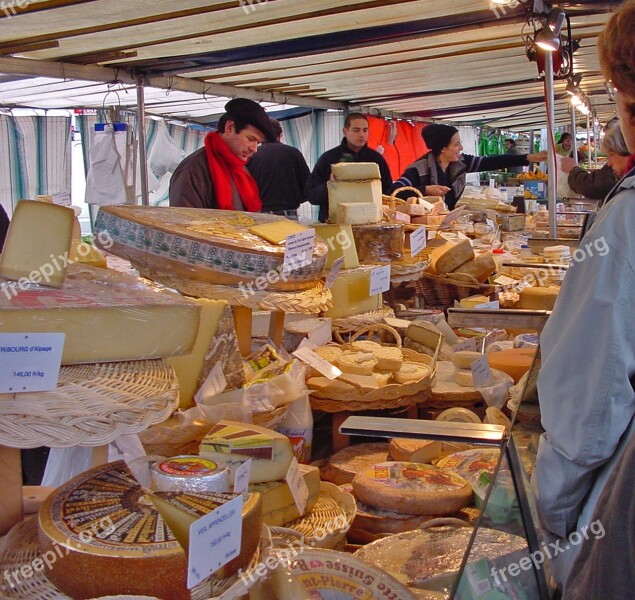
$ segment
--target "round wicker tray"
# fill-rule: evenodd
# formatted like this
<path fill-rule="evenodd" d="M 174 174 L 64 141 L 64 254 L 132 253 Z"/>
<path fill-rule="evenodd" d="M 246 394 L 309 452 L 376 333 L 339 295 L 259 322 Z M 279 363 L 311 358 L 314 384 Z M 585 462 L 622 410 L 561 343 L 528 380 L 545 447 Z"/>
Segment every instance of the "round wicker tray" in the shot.
<path fill-rule="evenodd" d="M 299 541 L 304 545 L 315 547 L 333 549 L 343 549 L 345 545 L 345 536 L 355 517 L 357 506 L 355 499 L 351 494 L 343 491 L 337 486 L 328 482 L 320 482 L 320 495 L 317 502 L 311 512 L 284 527 L 269 527 L 274 547 L 285 547 L 290 543 Z"/>
<path fill-rule="evenodd" d="M 23 565 L 31 565 L 35 559 L 41 555 L 38 543 L 38 535 L 37 518 L 35 517 L 21 522 L 10 530 L 0 543 L 0 573 L 18 571 Z M 29 578 L 20 577 L 20 582 L 12 588 L 5 579 L 0 579 L 0 600 L 73 600 L 60 591 L 46 578 L 45 570 L 36 571 L 33 568 L 33 575 Z M 239 580 L 239 575 L 235 574 L 231 577 L 224 579 L 219 579 L 212 576 L 203 581 L 191 590 L 191 600 L 204 600 L 222 594 Z M 156 600 L 151 597 L 145 596 L 118 595 L 98 598 L 93 600 L 117 599 L 122 600 Z M 260 552 L 257 551 L 243 574 L 248 577 L 250 572 L 260 565 Z"/>
<path fill-rule="evenodd" d="M 405 360 L 425 365 L 428 369 L 427 375 L 416 381 L 403 384 L 392 383 L 369 392 L 364 392 L 360 390 L 348 390 L 345 394 L 336 388 L 332 389 L 311 390 L 310 396 L 311 408 L 328 412 L 392 409 L 426 401 L 430 393 L 435 372 L 438 349 L 434 356 L 428 356 L 407 348 L 402 348 L 401 337 L 395 329 L 384 324 L 377 324 L 361 329 L 357 329 L 346 343 L 341 343 L 340 348 L 351 351 L 353 342 L 361 335 L 367 335 L 369 339 L 380 332 L 387 331 L 391 333 L 396 341 L 396 346 L 401 348 Z M 334 331 L 334 336 L 337 341 L 344 342 L 342 335 L 348 333 L 352 333 L 352 328 Z"/>
<path fill-rule="evenodd" d="M 99 446 L 107 444 L 125 434 L 139 433 L 154 424 L 165 420 L 178 406 L 178 383 L 173 369 L 162 359 L 66 366 L 61 368 L 57 389 L 47 392 L 27 392 L 16 394 L 0 394 L 0 444 L 17 448 L 88 446 Z"/>
<path fill-rule="evenodd" d="M 459 278 L 455 276 L 437 276 L 423 271 L 421 278 L 414 283 L 417 294 L 423 298 L 426 308 L 434 308 L 443 310 L 453 307 L 455 302 L 472 295 L 479 294 L 493 298 L 495 293 L 500 290 L 501 286 L 480 283 L 467 275 Z"/>
<path fill-rule="evenodd" d="M 317 314 L 333 307 L 331 291 L 325 287 L 324 282 L 320 281 L 312 288 L 295 292 L 275 292 L 264 290 L 260 291 L 237 287 L 212 284 L 191 279 L 183 279 L 156 272 L 149 269 L 139 269 L 142 276 L 177 290 L 185 295 L 202 298 L 209 298 L 226 301 L 233 306 L 241 306 L 259 310 L 269 311 L 278 310 L 288 313 Z"/>

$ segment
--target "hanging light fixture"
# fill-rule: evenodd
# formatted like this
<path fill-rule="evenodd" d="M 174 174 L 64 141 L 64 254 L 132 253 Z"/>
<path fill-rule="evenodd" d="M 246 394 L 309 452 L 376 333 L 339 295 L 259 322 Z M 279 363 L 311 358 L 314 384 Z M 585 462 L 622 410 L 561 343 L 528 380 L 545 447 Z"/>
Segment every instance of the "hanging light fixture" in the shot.
<path fill-rule="evenodd" d="M 537 33 L 535 37 L 535 44 L 542 49 L 553 53 L 559 49 L 561 44 L 560 33 L 566 15 L 562 9 L 557 8 L 553 8 L 549 13 L 543 29 Z"/>
<path fill-rule="evenodd" d="M 572 96 L 574 96 L 580 93 L 580 84 L 582 77 L 582 73 L 577 73 L 568 79 L 566 89 L 566 93 Z"/>

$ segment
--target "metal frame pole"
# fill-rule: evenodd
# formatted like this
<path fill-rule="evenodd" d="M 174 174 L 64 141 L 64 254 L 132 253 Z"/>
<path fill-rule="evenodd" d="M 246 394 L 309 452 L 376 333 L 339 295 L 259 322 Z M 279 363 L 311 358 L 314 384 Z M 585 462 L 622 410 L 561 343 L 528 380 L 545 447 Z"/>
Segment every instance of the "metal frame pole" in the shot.
<path fill-rule="evenodd" d="M 552 53 L 545 51 L 545 66 L 544 70 L 545 78 L 545 88 L 546 114 L 548 130 L 548 151 L 547 162 L 549 175 L 547 184 L 548 198 L 549 235 L 552 239 L 557 237 L 556 197 L 557 191 L 557 168 L 555 154 L 554 123 L 555 123 L 554 108 L 554 83 L 553 60 Z"/>
<path fill-rule="evenodd" d="M 142 77 L 138 77 L 136 85 L 137 93 L 138 133 L 139 139 L 139 151 L 141 194 L 141 204 L 145 206 L 149 206 L 148 173 L 146 147 L 145 116 L 144 82 Z"/>
<path fill-rule="evenodd" d="M 576 135 L 577 137 L 576 119 L 575 108 L 571 105 L 569 106 L 571 121 L 571 132 L 573 139 L 574 144 L 574 148 L 577 148 L 576 144 L 577 142 Z M 576 163 L 579 164 L 578 157 L 578 153 L 576 150 L 573 154 L 573 157 Z"/>

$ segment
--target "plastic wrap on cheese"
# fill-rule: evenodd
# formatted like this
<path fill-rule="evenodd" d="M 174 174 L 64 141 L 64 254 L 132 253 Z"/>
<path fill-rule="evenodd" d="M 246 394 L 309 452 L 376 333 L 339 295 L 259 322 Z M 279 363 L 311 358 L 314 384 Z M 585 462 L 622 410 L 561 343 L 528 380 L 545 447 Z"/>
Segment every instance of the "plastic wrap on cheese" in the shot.
<path fill-rule="evenodd" d="M 60 289 L 42 286 L 26 281 L 15 282 L 0 279 L 0 333 L 65 333 L 62 364 L 71 364 L 122 361 L 159 358 L 188 353 L 193 346 L 198 330 L 200 307 L 197 303 L 157 286 L 148 286 L 140 279 L 126 274 L 76 263 L 67 266 L 65 281 Z"/>
<path fill-rule="evenodd" d="M 404 251 L 404 228 L 403 224 L 388 223 L 377 223 L 366 225 L 352 225 L 352 231 L 360 264 L 387 263 L 392 261 L 402 259 Z"/>
<path fill-rule="evenodd" d="M 255 282 L 257 289 L 265 288 L 270 291 L 300 290 L 313 287 L 320 278 L 326 263 L 328 246 L 317 237 L 314 243 L 312 262 L 308 265 L 282 273 L 285 249 L 284 244 L 274 244 L 249 231 L 249 227 L 286 219 L 275 215 L 216 210 L 173 207 L 106 206 L 100 208 L 94 228 L 96 245 L 108 246 L 109 252 L 128 259 L 138 268 L 159 274 L 201 281 L 213 284 L 237 286 Z"/>

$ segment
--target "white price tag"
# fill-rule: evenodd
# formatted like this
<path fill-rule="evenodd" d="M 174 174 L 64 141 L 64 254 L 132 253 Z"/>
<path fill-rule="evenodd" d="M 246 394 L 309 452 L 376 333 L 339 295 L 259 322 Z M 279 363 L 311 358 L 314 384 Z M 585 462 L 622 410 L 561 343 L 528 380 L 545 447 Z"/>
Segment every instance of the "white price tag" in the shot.
<path fill-rule="evenodd" d="M 452 346 L 452 352 L 465 351 L 477 351 L 477 343 L 475 338 L 467 338 Z"/>
<path fill-rule="evenodd" d="M 494 283 L 505 286 L 509 286 L 514 285 L 520 282 L 510 277 L 503 275 L 502 275 L 494 279 Z"/>
<path fill-rule="evenodd" d="M 311 264 L 312 260 L 315 233 L 315 229 L 307 229 L 307 230 L 292 234 L 287 237 L 285 243 L 285 251 L 282 271 L 285 273 Z"/>
<path fill-rule="evenodd" d="M 54 390 L 57 386 L 65 337 L 65 333 L 9 333 L 0 335 L 0 393 L 10 393 Z"/>
<path fill-rule="evenodd" d="M 341 375 L 342 371 L 318 355 L 309 348 L 305 346 L 298 349 L 294 352 L 292 354 L 302 361 L 311 366 L 321 373 L 330 380 L 333 380 Z"/>
<path fill-rule="evenodd" d="M 496 184 L 496 180 L 494 178 L 490 178 L 489 181 L 489 187 L 491 188 L 495 188 Z"/>
<path fill-rule="evenodd" d="M 486 219 L 486 224 L 493 229 L 495 228 L 495 224 L 491 219 L 487 218 Z"/>
<path fill-rule="evenodd" d="M 252 463 L 252 459 L 248 459 L 241 465 L 236 469 L 234 485 L 233 490 L 234 493 L 244 493 L 248 491 L 249 482 Z"/>
<path fill-rule="evenodd" d="M 427 239 L 427 235 L 426 231 L 425 226 L 421 226 L 410 234 L 410 250 L 411 256 L 415 256 L 419 253 L 426 247 Z"/>
<path fill-rule="evenodd" d="M 472 363 L 471 368 L 475 388 L 481 388 L 491 385 L 493 381 L 493 375 L 488 363 L 486 354 L 484 355 Z"/>
<path fill-rule="evenodd" d="M 390 286 L 390 280 L 391 266 L 387 265 L 373 269 L 370 276 L 370 286 L 369 295 L 372 296 L 389 290 Z"/>
<path fill-rule="evenodd" d="M 494 301 L 493 301 L 477 305 L 473 308 L 478 309 L 485 309 L 489 310 L 498 309 L 500 308 L 500 304 L 498 300 Z"/>
<path fill-rule="evenodd" d="M 53 203 L 64 206 L 71 206 L 71 195 L 67 192 L 58 192 L 60 193 L 55 193 L 51 195 Z"/>
<path fill-rule="evenodd" d="M 435 239 L 436 235 L 436 232 L 433 230 L 429 231 L 428 230 L 427 239 L 429 240 L 431 240 Z"/>
<path fill-rule="evenodd" d="M 330 289 L 330 288 L 337 277 L 343 265 L 344 257 L 342 256 L 334 261 L 330 270 L 326 277 L 325 286 L 326 289 Z"/>
<path fill-rule="evenodd" d="M 224 565 L 239 555 L 241 546 L 243 496 L 240 495 L 191 524 L 188 558 L 188 569 L 187 588 L 190 589 Z"/>
<path fill-rule="evenodd" d="M 440 226 L 441 228 L 449 226 L 451 222 L 455 221 L 458 217 L 462 215 L 466 207 L 462 206 L 455 209 L 448 213 L 441 223 Z"/>
<path fill-rule="evenodd" d="M 222 369 L 222 365 L 219 361 L 210 372 L 205 380 L 195 395 L 195 402 L 198 404 L 204 404 L 206 399 L 217 395 L 226 390 L 227 382 Z"/>
<path fill-rule="evenodd" d="M 308 487 L 302 476 L 299 465 L 296 458 L 294 456 L 287 472 L 285 479 L 289 487 L 297 508 L 300 514 L 304 514 L 309 494 Z"/>
<path fill-rule="evenodd" d="M 323 323 L 308 336 L 308 341 L 315 346 L 322 346 L 332 341 L 332 333 L 331 320 L 329 319 Z"/>

